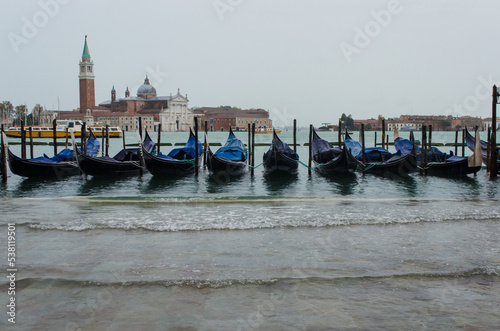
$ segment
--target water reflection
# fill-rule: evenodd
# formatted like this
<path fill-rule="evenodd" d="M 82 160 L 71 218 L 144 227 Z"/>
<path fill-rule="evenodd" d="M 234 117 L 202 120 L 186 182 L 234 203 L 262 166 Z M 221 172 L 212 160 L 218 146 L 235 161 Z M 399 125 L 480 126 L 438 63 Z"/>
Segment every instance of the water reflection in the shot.
<path fill-rule="evenodd" d="M 289 190 L 298 179 L 298 174 L 296 173 L 292 174 L 283 172 L 278 172 L 266 173 L 266 171 L 263 175 L 263 180 L 265 188 L 268 193 L 273 195 L 285 193 L 294 193 Z"/>
<path fill-rule="evenodd" d="M 406 177 L 390 179 L 389 180 L 396 182 L 396 184 L 397 188 L 401 190 L 402 192 L 406 194 L 407 197 L 417 197 L 418 195 L 418 187 L 417 182 L 413 176 L 410 176 Z"/>
<path fill-rule="evenodd" d="M 52 178 L 39 177 L 35 177 L 31 178 L 21 177 L 13 191 L 13 196 L 18 197 L 34 197 L 39 196 L 48 197 L 53 195 L 53 193 L 61 191 L 61 188 L 70 186 L 71 187 L 75 185 L 75 184 L 71 182 L 77 182 L 79 177 L 67 177 L 60 180 Z"/>
<path fill-rule="evenodd" d="M 354 195 L 355 189 L 358 184 L 357 174 L 353 173 L 343 173 L 345 174 L 340 174 L 332 176 L 321 176 L 321 180 L 325 180 L 333 186 L 334 192 L 344 196 Z"/>
<path fill-rule="evenodd" d="M 216 173 L 217 174 L 209 173 L 206 177 L 206 189 L 208 193 L 229 193 L 232 187 L 236 186 L 240 188 L 248 181 L 243 179 L 248 179 L 248 173 L 245 173 L 237 175 L 230 175 L 224 172 Z"/>
<path fill-rule="evenodd" d="M 144 194 L 165 193 L 170 190 L 179 188 L 183 186 L 188 185 L 195 180 L 195 174 L 186 174 L 184 175 L 156 176 L 150 176 L 149 180 L 147 180 L 141 191 Z"/>
<path fill-rule="evenodd" d="M 113 192 L 113 195 L 117 195 L 126 193 L 130 195 L 130 189 L 132 186 L 135 190 L 140 184 L 140 176 L 111 176 L 107 177 L 97 176 L 93 177 L 87 177 L 80 186 L 78 190 L 78 194 L 83 196 L 92 195 L 110 194 L 110 192 Z"/>

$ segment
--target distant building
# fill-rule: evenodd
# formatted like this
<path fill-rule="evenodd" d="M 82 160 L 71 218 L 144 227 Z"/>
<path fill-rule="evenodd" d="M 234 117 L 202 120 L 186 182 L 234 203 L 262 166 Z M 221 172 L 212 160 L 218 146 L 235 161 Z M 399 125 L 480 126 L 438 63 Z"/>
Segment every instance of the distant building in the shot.
<path fill-rule="evenodd" d="M 193 124 L 193 113 L 188 108 L 188 95 L 182 96 L 178 88 L 177 94 L 173 96 L 157 96 L 156 90 L 150 83 L 147 74 L 143 84 L 137 89 L 137 96 L 131 96 L 127 86 L 124 98 L 117 98 L 114 86 L 111 90 L 111 99 L 100 103 L 97 107 L 95 103 L 95 81 L 94 64 L 90 56 L 86 36 L 85 40 L 82 58 L 79 64 L 80 106 L 79 110 L 70 112 L 62 111 L 57 112 L 57 117 L 61 119 L 73 119 L 86 121 L 88 124 L 93 123 L 120 127 L 125 131 L 137 131 L 138 117 L 142 117 L 143 128 L 152 131 L 156 131 L 160 122 L 162 131 L 188 131 Z"/>
<path fill-rule="evenodd" d="M 205 122 L 207 123 L 209 131 L 229 131 L 230 127 L 237 131 L 240 130 L 246 130 L 249 124 L 255 123 L 256 128 L 261 128 L 272 129 L 272 121 L 269 117 L 269 112 L 263 109 L 253 109 L 243 110 L 238 108 L 228 107 L 201 107 L 193 110 L 194 116 L 198 117 L 199 127 L 204 129 Z"/>
<path fill-rule="evenodd" d="M 421 130 L 423 125 L 429 126 L 432 125 L 433 131 L 452 131 L 466 127 L 473 127 L 477 125 L 481 128 L 482 120 L 480 117 L 472 117 L 468 116 L 462 117 L 455 117 L 440 115 L 402 115 L 398 118 L 386 121 L 388 130 L 393 131 L 395 127 L 399 130 L 404 129 Z"/>
<path fill-rule="evenodd" d="M 481 130 L 487 131 L 489 127 L 492 127 L 492 118 L 490 117 L 484 119 L 479 127 L 483 129 Z M 496 126 L 496 127 L 497 132 L 500 128 L 500 123 L 498 117 L 497 119 Z M 472 126 L 468 126 L 469 129 L 473 127 Z"/>

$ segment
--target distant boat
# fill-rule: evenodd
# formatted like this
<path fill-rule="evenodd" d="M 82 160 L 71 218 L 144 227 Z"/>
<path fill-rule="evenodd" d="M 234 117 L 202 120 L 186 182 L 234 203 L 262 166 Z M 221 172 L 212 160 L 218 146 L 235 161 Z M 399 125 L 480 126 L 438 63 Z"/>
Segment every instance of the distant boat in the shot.
<path fill-rule="evenodd" d="M 83 122 L 77 120 L 75 121 L 59 120 L 56 123 L 56 138 L 66 138 L 66 129 L 68 132 L 68 137 L 71 137 L 71 133 L 73 133 L 75 137 L 81 137 L 81 133 Z M 29 128 L 31 127 L 33 138 L 54 138 L 53 127 L 51 126 L 26 126 L 25 129 L 26 138 L 31 138 Z M 91 129 L 96 137 L 102 137 L 104 128 L 104 136 L 106 135 L 105 130 L 105 126 L 99 125 L 93 125 L 86 128 L 88 134 L 90 129 Z M 6 136 L 21 138 L 21 126 L 13 126 L 15 127 L 9 127 L 5 132 Z M 122 131 L 120 127 L 108 127 L 109 137 L 122 137 Z"/>
<path fill-rule="evenodd" d="M 273 133 L 273 130 L 272 128 L 269 128 L 265 126 L 260 126 L 255 129 L 255 133 Z M 281 130 L 277 129 L 274 129 L 275 132 L 277 133 L 281 133 Z"/>

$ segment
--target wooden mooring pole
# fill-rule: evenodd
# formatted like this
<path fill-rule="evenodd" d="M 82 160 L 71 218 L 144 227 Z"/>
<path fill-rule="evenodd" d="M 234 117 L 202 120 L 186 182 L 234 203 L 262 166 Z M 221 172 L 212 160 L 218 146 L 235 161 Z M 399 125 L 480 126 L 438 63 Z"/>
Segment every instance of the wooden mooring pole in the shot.
<path fill-rule="evenodd" d="M 466 133 L 464 128 L 462 131 L 462 156 L 465 156 L 465 139 Z"/>
<path fill-rule="evenodd" d="M 432 145 L 432 125 L 429 125 L 428 132 L 428 149 L 431 149 Z"/>
<path fill-rule="evenodd" d="M 123 148 L 124 150 L 126 147 L 126 145 L 125 132 L 126 131 L 122 130 L 122 134 Z"/>
<path fill-rule="evenodd" d="M 496 112 L 497 99 L 499 95 L 497 90 L 497 86 L 495 84 L 493 87 L 492 116 L 492 121 L 491 144 L 491 148 L 490 155 L 491 153 L 490 161 L 491 165 L 490 166 L 490 178 L 492 179 L 497 177 L 497 165 L 498 161 L 496 141 L 496 133 L 497 129 Z"/>
<path fill-rule="evenodd" d="M 160 122 L 158 125 L 158 131 L 157 148 L 157 155 L 161 155 L 160 154 L 161 138 L 162 126 Z"/>
<path fill-rule="evenodd" d="M 486 161 L 487 172 L 490 172 L 491 168 L 490 169 L 491 163 L 491 128 L 490 126 L 488 127 L 487 136 L 488 136 L 487 141 L 487 163 Z"/>
<path fill-rule="evenodd" d="M 382 148 L 388 149 L 388 146 L 384 146 L 386 139 L 386 134 L 385 129 L 386 131 L 385 124 L 385 118 L 382 118 Z"/>
<path fill-rule="evenodd" d="M 29 128 L 30 140 L 30 156 L 33 160 L 34 157 L 34 153 L 33 140 L 33 133 L 31 125 Z"/>
<path fill-rule="evenodd" d="M 297 123 L 296 119 L 294 119 L 293 124 L 293 148 L 295 153 L 297 152 L 297 148 L 296 145 L 297 147 L 296 135 L 297 127 Z"/>
<path fill-rule="evenodd" d="M 338 146 L 341 147 L 342 135 L 342 123 L 341 118 L 339 118 L 338 133 Z"/>
<path fill-rule="evenodd" d="M 24 120 L 21 120 L 21 158 L 26 158 L 26 134 L 24 124 Z"/>
<path fill-rule="evenodd" d="M 4 129 L 4 124 L 2 124 L 0 129 L 1 141 L 1 153 L 2 161 L 1 159 L 2 173 L 2 178 L 3 182 L 7 182 L 7 149 L 5 148 L 6 142 L 5 140 L 4 142 L 4 133 L 3 135 Z"/>
<path fill-rule="evenodd" d="M 86 122 L 84 122 L 81 129 L 81 148 L 83 152 L 86 156 L 87 153 L 86 142 L 86 137 L 87 133 L 86 128 Z"/>
<path fill-rule="evenodd" d="M 102 138 L 101 148 L 102 152 L 101 153 L 102 156 L 105 156 L 105 129 L 106 128 L 102 127 L 101 132 L 101 140 Z"/>
<path fill-rule="evenodd" d="M 422 126 L 422 144 L 421 142 L 422 149 L 421 160 L 420 164 L 421 164 L 420 170 L 420 174 L 426 175 L 427 157 L 427 128 L 424 124 L 424 126 Z"/>
<path fill-rule="evenodd" d="M 458 130 L 456 130 L 455 133 L 455 155 L 459 156 L 458 155 Z"/>
<path fill-rule="evenodd" d="M 248 165 L 251 166 L 251 156 L 252 152 L 251 148 L 251 125 L 252 124 L 248 123 L 248 127 L 247 130 L 248 134 L 248 138 L 247 151 L 248 149 L 247 157 Z"/>
<path fill-rule="evenodd" d="M 255 123 L 256 122 L 252 123 L 252 140 L 251 144 L 252 148 L 251 159 L 252 159 L 251 164 L 251 176 L 255 175 L 254 174 L 255 160 Z"/>
<path fill-rule="evenodd" d="M 54 151 L 54 155 L 57 155 L 57 123 L 56 119 L 53 119 L 53 137 Z"/>
<path fill-rule="evenodd" d="M 109 156 L 109 125 L 107 125 L 105 126 L 106 138 L 106 154 L 104 155 Z"/>
<path fill-rule="evenodd" d="M 365 145 L 364 124 L 361 124 L 361 129 L 360 133 L 361 135 L 362 153 L 363 172 L 363 176 L 364 175 L 364 171 L 366 167 L 366 160 Z"/>
<path fill-rule="evenodd" d="M 196 117 L 194 117 L 194 122 L 195 140 L 195 174 L 198 175 L 199 171 L 199 156 L 198 135 L 198 118 Z"/>
<path fill-rule="evenodd" d="M 312 160 L 312 144 L 313 130 L 313 126 L 314 125 L 310 124 L 309 133 L 309 147 L 308 151 L 309 156 L 308 161 L 308 174 L 310 177 L 312 170 L 311 172 Z"/>
<path fill-rule="evenodd" d="M 139 135 L 142 143 L 142 117 L 139 117 L 138 120 L 138 125 Z"/>

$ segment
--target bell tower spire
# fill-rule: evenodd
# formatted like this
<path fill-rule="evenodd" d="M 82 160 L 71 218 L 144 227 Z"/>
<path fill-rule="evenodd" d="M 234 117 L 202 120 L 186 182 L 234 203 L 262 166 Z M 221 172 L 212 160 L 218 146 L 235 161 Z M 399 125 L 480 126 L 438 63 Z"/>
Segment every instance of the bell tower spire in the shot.
<path fill-rule="evenodd" d="M 80 112 L 84 114 L 87 109 L 91 109 L 95 107 L 95 96 L 94 73 L 93 62 L 91 59 L 88 47 L 87 40 L 87 36 L 85 36 L 84 49 L 83 48 L 82 58 L 79 64 L 79 68 L 80 100 Z"/>

